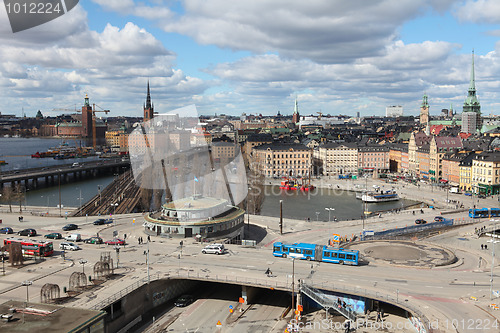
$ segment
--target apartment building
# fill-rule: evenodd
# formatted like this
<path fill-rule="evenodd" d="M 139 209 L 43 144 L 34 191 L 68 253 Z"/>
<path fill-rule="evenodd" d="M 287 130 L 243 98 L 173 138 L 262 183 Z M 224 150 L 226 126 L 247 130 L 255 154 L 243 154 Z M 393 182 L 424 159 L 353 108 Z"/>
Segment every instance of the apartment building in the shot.
<path fill-rule="evenodd" d="M 309 175 L 311 169 L 312 155 L 311 149 L 301 144 L 291 144 L 274 143 L 270 144 L 265 144 L 252 148 L 252 159 L 251 168 L 258 170 L 267 177 L 281 177 L 285 176 L 298 177 L 304 177 Z"/>
<path fill-rule="evenodd" d="M 318 171 L 324 175 L 354 174 L 358 174 L 358 148 L 356 143 L 326 143 L 314 151 L 314 159 L 318 166 Z"/>

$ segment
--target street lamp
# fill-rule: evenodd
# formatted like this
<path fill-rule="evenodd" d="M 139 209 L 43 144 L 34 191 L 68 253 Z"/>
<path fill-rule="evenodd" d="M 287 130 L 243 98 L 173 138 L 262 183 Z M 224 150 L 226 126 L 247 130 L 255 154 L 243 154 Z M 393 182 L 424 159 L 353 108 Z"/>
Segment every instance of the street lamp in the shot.
<path fill-rule="evenodd" d="M 83 259 L 81 259 L 80 258 L 79 263 L 82 264 L 82 271 L 84 274 L 84 266 L 86 262 L 87 264 L 87 260 Z"/>
<path fill-rule="evenodd" d="M 59 173 L 58 178 L 58 183 L 59 199 L 59 207 L 60 217 L 62 217 L 62 211 L 61 194 L 61 171 L 62 170 L 58 169 Z"/>
<path fill-rule="evenodd" d="M 292 307 L 293 315 L 295 315 L 295 285 L 294 280 L 295 282 L 294 269 L 295 257 L 292 257 Z"/>
<path fill-rule="evenodd" d="M 282 208 L 283 200 L 280 200 L 280 220 L 279 224 L 280 228 L 280 233 L 282 236 L 283 232 L 283 212 Z"/>
<path fill-rule="evenodd" d="M 29 300 L 29 294 L 28 289 L 29 291 L 29 286 L 33 284 L 33 282 L 29 280 L 26 280 L 21 283 L 22 286 L 26 286 L 26 301 L 25 308 L 29 307 L 28 306 Z M 25 321 L 25 312 L 27 311 L 23 311 L 23 324 Z"/>
<path fill-rule="evenodd" d="M 317 217 L 317 219 L 316 219 L 318 222 L 320 212 L 315 212 L 315 213 Z"/>
<path fill-rule="evenodd" d="M 149 261 L 149 242 L 147 242 L 147 250 L 144 251 L 144 255 L 146 255 L 147 272 L 148 285 L 150 282 L 150 278 Z"/>
<path fill-rule="evenodd" d="M 500 241 L 495 241 L 494 238 L 494 233 L 496 237 L 496 235 L 495 230 L 496 232 L 496 221 L 495 219 L 494 228 L 491 234 L 492 235 L 491 240 L 487 241 L 492 243 L 492 262 L 491 266 L 490 285 L 490 300 L 492 299 L 493 293 L 493 272 L 495 256 L 495 245 Z"/>
<path fill-rule="evenodd" d="M 328 211 L 328 218 L 329 216 L 328 222 L 329 222 L 331 221 L 330 216 L 331 211 L 335 211 L 335 208 L 326 208 L 324 209 Z"/>
<path fill-rule="evenodd" d="M 101 194 L 101 189 L 103 185 L 98 185 L 99 201 L 99 209 L 100 209 L 102 197 Z"/>

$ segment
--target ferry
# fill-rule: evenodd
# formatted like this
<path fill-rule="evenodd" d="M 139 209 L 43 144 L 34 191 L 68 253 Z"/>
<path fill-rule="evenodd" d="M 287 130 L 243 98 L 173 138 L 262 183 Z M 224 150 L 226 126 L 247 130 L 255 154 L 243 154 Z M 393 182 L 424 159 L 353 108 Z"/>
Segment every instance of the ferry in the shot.
<path fill-rule="evenodd" d="M 399 200 L 398 194 L 395 191 L 391 190 L 386 190 L 388 191 L 372 192 L 366 192 L 361 196 L 361 200 L 364 202 L 376 203 L 379 202 L 395 201 Z"/>

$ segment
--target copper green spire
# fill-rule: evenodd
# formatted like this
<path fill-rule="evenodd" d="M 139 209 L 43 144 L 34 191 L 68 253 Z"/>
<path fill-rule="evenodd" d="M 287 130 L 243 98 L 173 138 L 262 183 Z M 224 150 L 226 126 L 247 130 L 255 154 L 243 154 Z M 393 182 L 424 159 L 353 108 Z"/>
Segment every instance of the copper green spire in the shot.
<path fill-rule="evenodd" d="M 298 114 L 299 113 L 298 104 L 297 97 L 295 100 L 294 114 Z"/>
<path fill-rule="evenodd" d="M 474 63 L 474 49 L 472 52 L 472 64 L 471 69 L 470 80 L 469 91 L 473 90 L 474 92 L 476 91 L 475 84 L 475 80 Z"/>

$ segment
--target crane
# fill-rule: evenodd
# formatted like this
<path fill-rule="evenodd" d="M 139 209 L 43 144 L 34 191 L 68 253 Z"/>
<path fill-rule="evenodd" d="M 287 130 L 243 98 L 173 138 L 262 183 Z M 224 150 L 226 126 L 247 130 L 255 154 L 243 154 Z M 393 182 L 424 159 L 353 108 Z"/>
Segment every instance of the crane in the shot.
<path fill-rule="evenodd" d="M 98 112 L 103 112 L 106 114 L 110 112 L 110 110 L 105 110 L 94 103 L 93 105 L 92 112 L 92 122 L 93 140 L 93 147 L 95 150 L 96 146 L 96 118 L 95 113 Z M 101 109 L 102 110 L 96 110 L 96 106 Z"/>
<path fill-rule="evenodd" d="M 323 114 L 320 110 L 318 113 L 317 111 L 318 115 L 319 113 L 318 120 L 320 120 Z"/>

